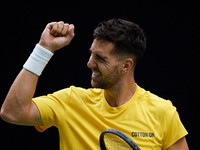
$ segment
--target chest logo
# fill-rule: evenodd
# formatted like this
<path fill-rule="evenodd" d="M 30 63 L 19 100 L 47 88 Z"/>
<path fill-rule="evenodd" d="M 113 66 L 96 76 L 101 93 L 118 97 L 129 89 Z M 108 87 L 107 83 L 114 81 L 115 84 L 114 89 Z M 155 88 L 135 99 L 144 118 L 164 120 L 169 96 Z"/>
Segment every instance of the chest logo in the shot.
<path fill-rule="evenodd" d="M 151 137 L 151 138 L 155 137 L 155 132 L 132 132 L 131 135 L 133 137 Z"/>

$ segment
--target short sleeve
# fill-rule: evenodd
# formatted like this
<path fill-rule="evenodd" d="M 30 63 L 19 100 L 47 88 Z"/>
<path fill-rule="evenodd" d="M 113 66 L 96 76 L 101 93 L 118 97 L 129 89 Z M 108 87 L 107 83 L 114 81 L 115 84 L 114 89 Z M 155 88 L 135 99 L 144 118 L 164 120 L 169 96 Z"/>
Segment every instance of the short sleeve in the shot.
<path fill-rule="evenodd" d="M 48 128 L 52 126 L 56 126 L 57 127 L 60 123 L 62 119 L 63 114 L 67 111 L 67 104 L 71 94 L 71 89 L 69 88 L 67 88 L 56 92 L 52 94 L 48 94 L 47 96 L 42 96 L 34 98 L 33 99 L 34 102 L 38 108 L 43 122 L 44 126 L 36 126 L 36 129 L 40 132 L 42 132 Z"/>
<path fill-rule="evenodd" d="M 179 116 L 178 112 L 177 112 L 175 107 L 174 107 L 170 101 L 169 102 L 166 108 L 166 122 L 164 134 L 163 149 L 164 150 L 170 147 L 171 146 L 180 139 L 188 134 L 188 133 L 182 123 Z"/>

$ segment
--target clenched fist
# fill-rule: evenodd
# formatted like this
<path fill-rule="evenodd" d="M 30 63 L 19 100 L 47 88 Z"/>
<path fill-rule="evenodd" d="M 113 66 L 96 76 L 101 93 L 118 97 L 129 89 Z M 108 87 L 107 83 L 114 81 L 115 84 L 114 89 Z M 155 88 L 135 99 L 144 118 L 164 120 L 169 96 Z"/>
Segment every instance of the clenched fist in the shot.
<path fill-rule="evenodd" d="M 75 28 L 73 24 L 70 24 L 70 25 L 66 23 L 65 25 L 63 21 L 59 21 L 61 22 L 54 22 L 47 24 L 47 25 L 42 34 L 40 39 L 39 44 L 40 45 L 45 48 L 51 51 L 52 52 L 54 52 L 59 49 L 69 44 L 73 38 L 75 34 L 74 33 L 74 28 Z"/>

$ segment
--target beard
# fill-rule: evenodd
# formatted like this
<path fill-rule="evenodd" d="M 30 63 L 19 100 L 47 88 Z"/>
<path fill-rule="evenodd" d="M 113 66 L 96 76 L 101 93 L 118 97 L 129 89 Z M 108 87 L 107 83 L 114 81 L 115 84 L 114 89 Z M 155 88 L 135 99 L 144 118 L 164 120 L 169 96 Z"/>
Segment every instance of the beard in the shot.
<path fill-rule="evenodd" d="M 96 80 L 96 81 L 93 79 L 91 80 L 91 84 L 93 88 L 99 88 L 107 90 L 112 88 L 114 86 L 120 81 L 121 77 L 122 77 L 120 72 L 118 71 L 117 67 L 111 72 L 110 72 L 106 75 L 101 75 L 99 80 Z"/>

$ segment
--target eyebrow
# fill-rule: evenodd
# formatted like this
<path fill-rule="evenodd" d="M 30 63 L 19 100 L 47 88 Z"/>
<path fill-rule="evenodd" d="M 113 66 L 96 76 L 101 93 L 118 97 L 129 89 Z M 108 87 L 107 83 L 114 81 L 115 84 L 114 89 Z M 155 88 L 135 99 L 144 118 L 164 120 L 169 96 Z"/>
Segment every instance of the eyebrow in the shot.
<path fill-rule="evenodd" d="M 105 60 L 109 59 L 105 56 L 100 55 L 102 54 L 94 53 L 99 57 L 100 57 Z M 92 51 L 93 50 L 89 49 L 89 52 L 92 53 Z"/>

